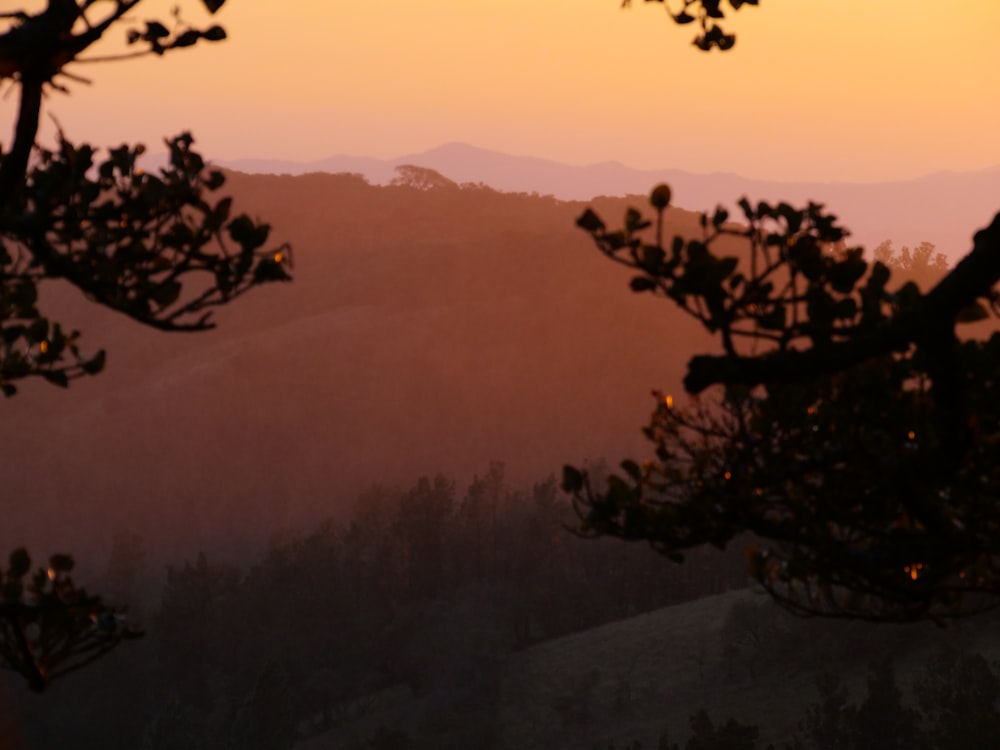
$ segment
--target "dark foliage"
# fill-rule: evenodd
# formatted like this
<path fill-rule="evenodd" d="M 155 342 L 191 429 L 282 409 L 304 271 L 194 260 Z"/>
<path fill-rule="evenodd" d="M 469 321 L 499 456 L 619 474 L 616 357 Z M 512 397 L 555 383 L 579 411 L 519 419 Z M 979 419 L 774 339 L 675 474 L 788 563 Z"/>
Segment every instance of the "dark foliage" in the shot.
<path fill-rule="evenodd" d="M 1000 678 L 994 665 L 990 664 L 982 655 L 947 649 L 939 651 L 927 665 L 915 688 L 919 706 L 925 721 L 923 730 L 926 746 L 935 750 L 969 750 L 993 746 L 1000 742 Z"/>
<path fill-rule="evenodd" d="M 143 146 L 113 148 L 102 162 L 91 145 L 73 145 L 61 134 L 55 151 L 36 147 L 43 93 L 66 90 L 65 82 L 78 79 L 67 68 L 89 60 L 84 53 L 140 4 L 140 0 L 119 0 L 110 8 L 91 0 L 49 0 L 42 11 L 3 13 L 10 26 L 0 34 L 0 83 L 9 79 L 18 90 L 19 106 L 12 144 L 6 153 L 0 152 L 0 388 L 6 397 L 17 393 L 16 381 L 33 376 L 65 388 L 73 378 L 100 373 L 105 364 L 105 352 L 85 353 L 78 334 L 49 319 L 39 308 L 39 286 L 55 279 L 68 281 L 88 298 L 150 327 L 171 331 L 202 330 L 212 327 L 211 310 L 266 282 L 288 279 L 289 248 L 264 249 L 270 228 L 243 215 L 231 217 L 231 199 L 208 200 L 226 181 L 219 171 L 208 171 L 188 134 L 169 140 L 170 164 L 157 175 L 146 174 L 136 165 Z M 43 690 L 52 678 L 85 665 L 139 630 L 120 626 L 120 614 L 74 585 L 68 574 L 73 560 L 58 555 L 26 585 L 21 582 L 31 567 L 26 551 L 16 550 L 5 578 L 0 665 L 20 673 L 34 690 Z M 226 38 L 221 26 L 197 29 L 184 22 L 177 7 L 172 30 L 158 21 L 146 21 L 143 30 L 130 29 L 127 40 L 137 51 L 111 59 L 164 52 Z M 214 14 L 225 0 L 202 0 L 207 9 Z"/>
<path fill-rule="evenodd" d="M 702 217 L 702 239 L 665 238 L 664 212 L 671 200 L 670 188 L 661 184 L 649 195 L 655 218 L 629 208 L 620 230 L 612 230 L 589 208 L 577 221 L 605 256 L 636 271 L 631 290 L 667 298 L 719 338 L 722 354 L 695 356 L 689 364 L 684 387 L 695 396 L 716 385 L 714 397 L 685 408 L 663 393 L 646 433 L 655 447 L 656 460 L 622 462 L 623 476 L 609 476 L 605 490 L 595 486 L 585 472 L 566 466 L 562 486 L 576 498 L 584 532 L 646 541 L 678 563 L 687 550 L 703 545 L 724 546 L 747 532 L 759 541 L 746 549 L 751 574 L 783 605 L 800 613 L 890 621 L 945 620 L 1000 605 L 1000 507 L 996 502 L 1000 410 L 994 382 L 1000 363 L 1000 335 L 983 341 L 961 341 L 955 326 L 987 318 L 1000 299 L 994 286 L 1000 278 L 1000 215 L 974 236 L 972 252 L 925 294 L 913 281 L 891 288 L 889 261 L 911 274 L 931 266 L 930 249 L 894 258 L 889 248 L 870 266 L 860 249 L 843 245 L 847 233 L 821 205 L 753 204 L 742 198 L 742 223 L 732 223 L 724 208 Z M 733 255 L 725 238 L 740 238 L 744 246 Z M 718 3 L 703 3 L 706 17 L 717 17 Z"/>
<path fill-rule="evenodd" d="M 126 623 L 122 615 L 104 604 L 101 599 L 76 586 L 70 574 L 74 566 L 73 558 L 63 555 L 52 555 L 47 566 L 32 571 L 31 559 L 23 548 L 11 553 L 6 571 L 0 573 L 0 665 L 23 675 L 32 690 L 40 692 L 54 679 L 87 665 L 112 649 L 123 640 L 140 636 L 142 631 Z"/>
<path fill-rule="evenodd" d="M 756 750 L 759 731 L 757 727 L 743 724 L 733 719 L 729 719 L 724 724 L 714 725 L 706 710 L 702 710 L 690 718 L 692 735 L 685 746 L 685 750 Z"/>
<path fill-rule="evenodd" d="M 870 663 L 866 697 L 857 705 L 850 702 L 844 684 L 830 673 L 822 673 L 817 680 L 820 701 L 809 708 L 787 750 L 880 750 L 884 749 L 953 750 L 990 747 L 1000 740 L 1000 712 L 998 708 L 997 675 L 981 655 L 961 652 L 950 648 L 938 652 L 926 664 L 924 673 L 914 685 L 920 709 L 910 708 L 896 682 L 893 661 L 888 657 Z"/>
<path fill-rule="evenodd" d="M 657 2 L 663 4 L 671 18 L 677 25 L 685 25 L 697 22 L 701 28 L 701 33 L 695 36 L 693 44 L 704 52 L 716 49 L 723 51 L 731 49 L 736 43 L 736 34 L 726 33 L 718 22 L 726 18 L 726 8 L 723 0 L 682 0 L 675 4 L 681 7 L 675 12 L 671 0 L 645 0 L 645 2 Z M 756 6 L 760 0 L 728 0 L 728 6 L 737 11 L 744 5 Z M 622 7 L 631 6 L 631 0 L 622 0 Z"/>

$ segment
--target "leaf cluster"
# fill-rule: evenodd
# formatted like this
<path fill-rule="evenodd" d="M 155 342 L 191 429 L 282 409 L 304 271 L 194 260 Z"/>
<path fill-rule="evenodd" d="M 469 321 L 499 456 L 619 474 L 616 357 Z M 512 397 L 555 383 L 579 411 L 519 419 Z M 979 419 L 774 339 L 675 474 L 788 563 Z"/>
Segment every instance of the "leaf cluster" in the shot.
<path fill-rule="evenodd" d="M 126 44 L 142 48 L 127 53 L 87 58 L 82 55 L 114 25 L 131 22 L 130 15 L 143 0 L 114 0 L 111 4 L 93 0 L 48 0 L 44 10 L 33 14 L 21 11 L 0 15 L 14 20 L 14 24 L 0 35 L 0 80 L 8 78 L 27 86 L 49 85 L 65 92 L 65 85 L 54 82 L 57 77 L 73 80 L 85 80 L 65 69 L 73 63 L 110 61 L 150 54 L 162 55 L 169 50 L 190 47 L 201 41 L 216 42 L 226 39 L 226 31 L 216 24 L 200 30 L 182 20 L 179 6 L 174 7 L 172 28 L 157 20 L 145 21 L 141 29 L 131 28 L 126 33 Z M 206 9 L 214 15 L 224 4 L 225 0 L 201 0 Z"/>
<path fill-rule="evenodd" d="M 126 36 L 127 45 L 147 45 L 148 51 L 160 56 L 169 50 L 194 46 L 200 41 L 217 42 L 227 39 L 227 34 L 222 26 L 214 24 L 202 30 L 194 28 L 181 19 L 179 5 L 173 9 L 174 23 L 171 29 L 159 21 L 146 21 L 142 29 L 128 29 Z M 224 0 L 202 0 L 210 12 L 214 13 L 224 4 Z"/>
<path fill-rule="evenodd" d="M 81 668 L 110 650 L 122 640 L 142 636 L 142 631 L 126 623 L 123 613 L 107 606 L 97 597 L 76 586 L 70 574 L 74 566 L 73 558 L 65 555 L 52 555 L 46 567 L 39 567 L 32 574 L 32 562 L 27 550 L 20 548 L 11 552 L 6 569 L 0 569 L 0 666 L 17 672 L 25 678 L 33 691 L 43 691 L 51 680 Z"/>
<path fill-rule="evenodd" d="M 782 352 L 808 345 L 818 346 L 852 337 L 859 329 L 883 322 L 891 311 L 903 309 L 914 300 L 915 289 L 906 288 L 891 298 L 885 291 L 891 274 L 885 265 L 876 261 L 862 287 L 859 283 L 869 270 L 861 248 L 843 249 L 844 230 L 820 203 L 797 208 L 783 202 L 774 207 L 763 201 L 753 207 L 745 198 L 740 201 L 746 224 L 734 224 L 723 207 L 701 217 L 702 237 L 691 240 L 677 235 L 667 244 L 663 239 L 670 189 L 663 184 L 651 191 L 650 202 L 656 212 L 654 238 L 645 231 L 655 224 L 636 209 L 627 209 L 622 230 L 608 231 L 603 220 L 588 208 L 576 223 L 589 233 L 603 255 L 638 272 L 629 284 L 634 292 L 649 292 L 672 300 L 686 313 L 696 318 L 711 332 L 719 332 L 727 355 L 737 355 L 739 341 L 768 342 Z M 749 243 L 749 259 L 715 253 L 714 248 L 725 236 L 743 239 Z"/>
<path fill-rule="evenodd" d="M 12 381 L 35 374 L 64 387 L 72 378 L 101 371 L 105 355 L 83 356 L 79 348 L 79 336 L 46 319 L 37 308 L 38 285 L 46 279 L 65 279 L 81 290 L 88 298 L 155 329 L 192 332 L 213 327 L 211 311 L 263 283 L 287 280 L 291 258 L 288 246 L 266 247 L 271 227 L 242 214 L 232 216 L 232 199 L 213 196 L 226 183 L 223 172 L 207 168 L 188 133 L 167 141 L 171 162 L 157 174 L 145 173 L 136 162 L 144 147 L 120 146 L 100 160 L 90 145 L 76 146 L 61 137 L 58 150 L 40 150 L 23 188 L 0 214 L 0 385 L 8 396 L 16 391 Z"/>
<path fill-rule="evenodd" d="M 726 18 L 723 0 L 682 0 L 683 6 L 677 13 L 672 10 L 670 0 L 645 0 L 645 2 L 657 2 L 663 4 L 674 22 L 680 25 L 687 25 L 698 21 L 702 31 L 694 39 L 693 44 L 704 52 L 717 48 L 721 51 L 727 51 L 735 45 L 737 35 L 725 32 L 717 22 Z M 743 5 L 755 6 L 759 5 L 759 0 L 727 0 L 733 10 L 739 10 Z M 623 0 L 622 7 L 629 7 L 632 0 Z"/>

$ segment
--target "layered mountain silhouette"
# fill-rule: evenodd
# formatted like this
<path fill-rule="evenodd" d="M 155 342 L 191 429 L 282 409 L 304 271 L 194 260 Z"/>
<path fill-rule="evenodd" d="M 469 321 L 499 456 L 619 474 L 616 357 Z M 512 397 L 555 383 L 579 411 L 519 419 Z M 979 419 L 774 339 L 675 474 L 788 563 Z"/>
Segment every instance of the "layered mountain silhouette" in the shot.
<path fill-rule="evenodd" d="M 397 166 L 408 164 L 430 168 L 459 183 L 481 183 L 505 192 L 535 192 L 565 200 L 589 200 L 596 196 L 646 195 L 656 183 L 667 182 L 672 186 L 677 207 L 704 212 L 721 203 L 737 216 L 736 202 L 741 196 L 773 203 L 784 201 L 801 206 L 810 200 L 825 204 L 852 232 L 852 243 L 872 247 L 885 240 L 912 247 L 927 240 L 954 262 L 970 250 L 972 231 L 987 224 L 1000 206 L 1000 166 L 970 172 L 942 172 L 910 180 L 863 183 L 781 182 L 749 179 L 732 173 L 697 174 L 675 169 L 636 169 L 613 161 L 577 167 L 541 158 L 509 155 L 459 143 L 451 143 L 427 151 L 387 160 L 341 155 L 311 162 L 252 159 L 219 162 L 230 169 L 253 173 L 291 174 L 351 172 L 361 174 L 374 184 L 390 183 Z"/>

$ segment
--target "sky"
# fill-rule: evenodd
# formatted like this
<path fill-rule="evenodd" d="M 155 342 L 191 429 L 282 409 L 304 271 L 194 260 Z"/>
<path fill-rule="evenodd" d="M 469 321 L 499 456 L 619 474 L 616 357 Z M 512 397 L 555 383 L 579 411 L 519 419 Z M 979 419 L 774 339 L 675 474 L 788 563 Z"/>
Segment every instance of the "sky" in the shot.
<path fill-rule="evenodd" d="M 155 147 L 166 136 L 190 129 L 207 157 L 318 160 L 338 153 L 393 158 L 457 141 L 503 152 L 581 164 L 614 160 L 638 168 L 677 168 L 699 173 L 730 172 L 761 179 L 824 181 L 874 181 L 904 179 L 945 170 L 971 170 L 1000 165 L 1000 94 L 1000 3 L 993 0 L 878 0 L 767 0 L 731 13 L 727 29 L 738 34 L 734 51 L 705 54 L 691 45 L 695 27 L 673 25 L 661 4 L 635 1 L 627 11 L 615 0 L 230 0 L 210 21 L 199 0 L 145 0 L 134 17 L 170 19 L 170 8 L 180 2 L 184 17 L 196 24 L 221 23 L 231 38 L 155 58 L 74 66 L 73 72 L 92 78 L 92 86 L 67 81 L 71 95 L 53 94 L 47 104 L 71 139 L 106 145 L 139 141 Z M 10 95 L 0 101 L 0 139 L 8 142 L 17 102 Z M 91 51 L 106 55 L 120 49 L 124 25 Z M 16 4 L 37 10 L 45 0 Z"/>

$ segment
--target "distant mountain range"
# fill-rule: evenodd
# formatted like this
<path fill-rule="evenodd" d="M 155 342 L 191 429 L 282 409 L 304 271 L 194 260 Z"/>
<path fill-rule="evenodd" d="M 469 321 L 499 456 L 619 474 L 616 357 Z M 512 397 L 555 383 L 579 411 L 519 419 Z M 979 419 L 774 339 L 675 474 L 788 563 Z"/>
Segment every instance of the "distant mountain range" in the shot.
<path fill-rule="evenodd" d="M 734 212 L 737 199 L 745 195 L 752 201 L 786 202 L 803 205 L 810 200 L 826 204 L 852 232 L 852 243 L 873 247 L 887 238 L 898 246 L 931 242 L 953 262 L 971 249 L 971 235 L 986 224 L 1000 208 L 1000 165 L 979 171 L 937 173 L 915 179 L 874 183 L 832 183 L 782 182 L 750 179 L 731 173 L 697 174 L 675 169 L 635 169 L 613 161 L 578 167 L 536 157 L 515 156 L 459 143 L 451 143 L 427 151 L 391 159 L 338 155 L 314 162 L 249 159 L 217 162 L 221 166 L 240 172 L 296 175 L 314 172 L 362 174 L 373 185 L 391 182 L 397 166 L 409 164 L 430 168 L 459 183 L 483 183 L 502 192 L 535 192 L 565 200 L 589 200 L 596 196 L 644 195 L 660 181 L 671 185 L 678 207 L 693 210 L 709 210 L 721 203 Z"/>

